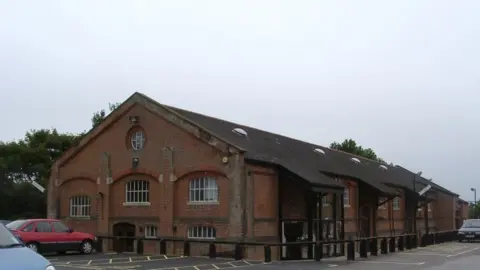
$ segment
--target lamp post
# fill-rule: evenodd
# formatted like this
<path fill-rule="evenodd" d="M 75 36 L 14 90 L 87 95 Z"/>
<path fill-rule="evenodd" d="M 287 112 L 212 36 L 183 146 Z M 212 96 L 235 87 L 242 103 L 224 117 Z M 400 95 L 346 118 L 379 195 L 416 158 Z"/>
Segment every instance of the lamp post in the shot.
<path fill-rule="evenodd" d="M 477 203 L 476 194 L 476 190 L 475 188 L 471 188 L 471 190 L 474 194 L 474 218 L 478 218 L 477 213 Z"/>

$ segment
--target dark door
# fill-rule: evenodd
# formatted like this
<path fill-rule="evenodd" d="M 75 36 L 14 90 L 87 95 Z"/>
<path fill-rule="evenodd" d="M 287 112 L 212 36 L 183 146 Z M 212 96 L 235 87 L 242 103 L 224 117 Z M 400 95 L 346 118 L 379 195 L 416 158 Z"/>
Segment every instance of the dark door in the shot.
<path fill-rule="evenodd" d="M 285 222 L 284 225 L 284 233 L 285 239 L 287 243 L 292 242 L 298 242 L 300 237 L 304 234 L 303 229 L 304 229 L 303 222 Z M 300 245 L 287 245 L 286 248 L 286 258 L 284 259 L 291 260 L 298 260 L 302 259 L 302 246 Z"/>
<path fill-rule="evenodd" d="M 368 206 L 364 206 L 362 207 L 361 216 L 361 236 L 365 237 L 369 237 L 371 232 L 370 228 L 371 224 L 371 213 L 370 209 L 372 209 Z"/>
<path fill-rule="evenodd" d="M 135 237 L 135 229 L 136 231 L 135 225 L 134 225 L 130 223 L 118 223 L 114 225 L 113 229 L 113 233 L 115 236 L 128 237 L 132 237 L 132 239 L 121 239 L 117 242 L 115 243 L 115 247 L 114 247 L 117 252 L 133 252 L 134 250 L 134 241 L 133 237 Z"/>

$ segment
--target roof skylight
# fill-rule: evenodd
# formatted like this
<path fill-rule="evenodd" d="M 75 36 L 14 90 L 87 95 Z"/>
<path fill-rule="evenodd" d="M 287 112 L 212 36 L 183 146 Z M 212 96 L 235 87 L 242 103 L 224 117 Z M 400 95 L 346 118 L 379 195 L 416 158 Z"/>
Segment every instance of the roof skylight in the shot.
<path fill-rule="evenodd" d="M 315 148 L 313 151 L 318 154 L 326 155 L 325 151 L 324 150 L 319 148 Z"/>
<path fill-rule="evenodd" d="M 240 128 L 235 128 L 231 131 L 238 135 L 246 137 L 248 136 L 248 134 L 244 129 Z"/>
<path fill-rule="evenodd" d="M 379 168 L 384 171 L 388 170 L 388 167 L 384 165 L 379 165 Z"/>
<path fill-rule="evenodd" d="M 359 164 L 362 162 L 357 158 L 354 157 L 350 159 L 355 163 Z"/>

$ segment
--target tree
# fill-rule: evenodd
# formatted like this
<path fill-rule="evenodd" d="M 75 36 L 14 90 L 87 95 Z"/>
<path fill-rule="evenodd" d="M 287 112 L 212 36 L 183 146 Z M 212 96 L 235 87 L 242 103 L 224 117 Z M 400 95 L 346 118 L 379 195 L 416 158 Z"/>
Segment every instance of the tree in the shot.
<path fill-rule="evenodd" d="M 345 152 L 362 157 L 380 162 L 386 164 L 384 160 L 377 156 L 375 152 L 370 148 L 364 148 L 356 143 L 353 139 L 345 139 L 342 143 L 334 142 L 330 144 L 330 148 L 332 149 L 339 150 Z"/>
<path fill-rule="evenodd" d="M 78 143 L 79 138 L 78 135 L 66 133 L 63 134 L 54 129 L 29 130 L 22 139 L 12 142 L 0 142 L 0 178 L 2 186 L 0 190 L 0 217 L 5 218 L 15 218 L 20 216 L 27 217 L 40 217 L 45 216 L 46 202 L 46 196 L 32 186 L 30 182 L 34 181 L 43 186 L 47 185 L 50 174 L 50 168 L 53 164 L 62 154 L 66 150 Z M 15 201 L 15 207 L 11 207 L 11 201 Z"/>
<path fill-rule="evenodd" d="M 35 181 L 45 187 L 48 185 L 48 180 L 50 176 L 50 169 L 53 164 L 65 151 L 79 143 L 86 133 L 75 134 L 67 133 L 60 133 L 55 129 L 40 129 L 27 131 L 25 136 L 19 140 L 10 142 L 0 142 L 0 219 L 8 219 L 46 217 L 46 193 L 42 193 L 32 186 L 31 181 Z M 101 110 L 93 114 L 92 121 L 93 128 L 101 123 L 107 116 L 105 110 Z M 117 103 L 108 105 L 110 113 L 116 109 L 120 104 Z M 15 202 L 14 207 L 12 207 L 12 202 Z"/>
<path fill-rule="evenodd" d="M 477 202 L 477 204 L 475 204 L 472 202 L 470 203 L 469 204 L 469 209 L 468 218 L 478 218 L 480 215 L 480 202 Z"/>
<path fill-rule="evenodd" d="M 116 102 L 118 103 L 109 103 L 109 110 L 108 115 L 105 109 L 101 109 L 100 111 L 95 112 L 91 119 L 92 123 L 92 128 L 96 127 L 97 126 L 101 123 L 102 123 L 105 118 L 112 112 L 118 108 L 121 104 L 121 103 Z"/>

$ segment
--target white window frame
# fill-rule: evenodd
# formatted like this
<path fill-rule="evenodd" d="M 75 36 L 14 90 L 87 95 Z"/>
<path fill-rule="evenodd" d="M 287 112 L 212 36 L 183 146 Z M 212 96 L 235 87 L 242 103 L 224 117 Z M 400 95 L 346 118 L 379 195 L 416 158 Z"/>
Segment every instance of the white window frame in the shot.
<path fill-rule="evenodd" d="M 91 213 L 91 200 L 90 196 L 82 195 L 76 195 L 78 196 L 74 196 L 70 197 L 70 217 L 81 218 L 89 218 Z"/>
<path fill-rule="evenodd" d="M 350 207 L 350 188 L 348 187 L 347 186 L 344 190 L 343 199 L 344 207 Z"/>
<path fill-rule="evenodd" d="M 188 239 L 216 239 L 216 228 L 206 225 L 200 225 L 202 226 L 197 226 L 189 227 L 187 234 Z"/>
<path fill-rule="evenodd" d="M 158 236 L 158 229 L 156 225 L 147 224 L 144 228 L 144 232 L 145 238 L 157 238 Z"/>
<path fill-rule="evenodd" d="M 427 206 L 428 212 L 431 212 L 432 211 L 431 204 L 432 203 L 428 203 Z"/>
<path fill-rule="evenodd" d="M 124 205 L 143 205 L 150 206 L 150 191 L 149 193 L 150 186 L 150 182 L 146 180 L 129 180 L 125 185 L 125 200 Z"/>
<path fill-rule="evenodd" d="M 138 130 L 134 132 L 133 133 L 130 139 L 132 148 L 135 150 L 142 150 L 145 144 L 145 135 L 143 131 L 142 130 Z"/>
<path fill-rule="evenodd" d="M 218 196 L 219 198 L 219 190 L 217 180 L 217 178 L 209 176 L 205 176 L 190 180 L 189 185 L 189 199 L 188 204 L 217 204 L 219 201 Z"/>
<path fill-rule="evenodd" d="M 394 211 L 399 211 L 400 209 L 400 197 L 395 197 L 394 199 L 393 197 L 392 203 L 392 207 Z"/>

